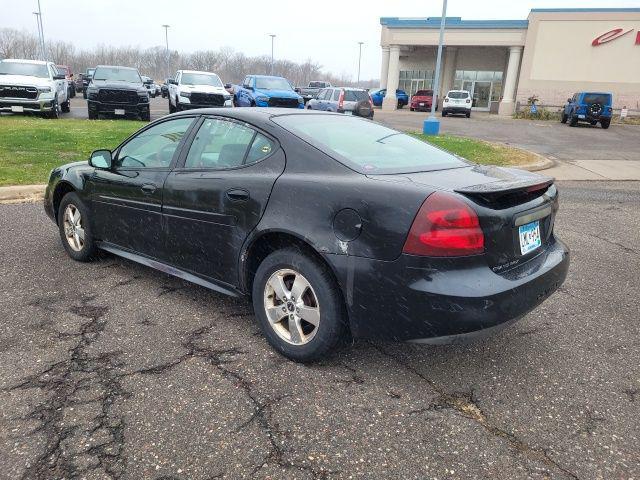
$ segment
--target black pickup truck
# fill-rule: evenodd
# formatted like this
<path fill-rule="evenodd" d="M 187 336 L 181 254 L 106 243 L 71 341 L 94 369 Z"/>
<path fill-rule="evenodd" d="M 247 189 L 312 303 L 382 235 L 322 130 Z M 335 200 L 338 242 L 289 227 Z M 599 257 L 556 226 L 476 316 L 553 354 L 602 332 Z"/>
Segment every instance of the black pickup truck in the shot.
<path fill-rule="evenodd" d="M 86 90 L 88 102 L 88 119 L 97 119 L 101 115 L 111 115 L 125 117 L 138 117 L 142 120 L 149 121 L 150 115 L 149 94 L 137 69 L 128 67 L 116 66 L 101 66 L 96 67 L 93 77 Z"/>
<path fill-rule="evenodd" d="M 319 81 L 310 81 L 307 87 L 299 87 L 294 90 L 303 98 L 306 105 L 308 100 L 315 97 L 319 91 L 323 89 L 332 87 L 331 82 Z"/>

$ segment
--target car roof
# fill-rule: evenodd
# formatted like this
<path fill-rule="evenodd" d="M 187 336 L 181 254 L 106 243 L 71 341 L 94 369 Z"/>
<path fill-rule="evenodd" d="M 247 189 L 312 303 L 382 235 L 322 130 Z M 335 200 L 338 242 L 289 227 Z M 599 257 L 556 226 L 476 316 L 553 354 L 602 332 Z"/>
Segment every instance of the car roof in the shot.
<path fill-rule="evenodd" d="M 20 59 L 4 59 L 0 61 L 6 62 L 17 63 L 26 63 L 40 65 L 46 65 L 52 62 L 50 62 L 38 60 Z"/>
<path fill-rule="evenodd" d="M 251 74 L 246 75 L 258 78 L 283 78 L 285 77 L 270 75 L 265 75 Z"/>
<path fill-rule="evenodd" d="M 341 114 L 326 112 L 320 112 L 315 110 L 284 108 L 204 108 L 200 109 L 193 109 L 180 112 L 161 118 L 185 116 L 196 114 L 222 116 L 243 120 L 249 122 L 253 121 L 260 122 L 264 122 L 273 117 L 291 115 L 329 115 L 345 117 Z"/>
<path fill-rule="evenodd" d="M 470 92 L 465 90 L 450 90 L 447 92 L 455 92 L 466 93 L 470 94 Z"/>

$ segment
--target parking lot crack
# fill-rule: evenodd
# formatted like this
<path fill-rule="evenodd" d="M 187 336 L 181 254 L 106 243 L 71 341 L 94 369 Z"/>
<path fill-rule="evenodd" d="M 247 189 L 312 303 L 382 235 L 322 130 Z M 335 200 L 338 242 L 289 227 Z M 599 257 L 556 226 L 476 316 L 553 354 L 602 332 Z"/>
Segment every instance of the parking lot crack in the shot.
<path fill-rule="evenodd" d="M 462 416 L 475 422 L 493 436 L 505 440 L 517 452 L 532 460 L 542 462 L 548 469 L 556 471 L 571 479 L 579 480 L 578 476 L 553 459 L 546 450 L 528 445 L 525 441 L 520 439 L 512 433 L 505 430 L 493 424 L 477 404 L 472 394 L 451 393 L 426 376 L 405 360 L 390 353 L 381 346 L 372 343 L 373 347 L 384 356 L 396 362 L 409 372 L 427 383 L 440 396 L 436 403 L 444 408 L 451 408 Z"/>

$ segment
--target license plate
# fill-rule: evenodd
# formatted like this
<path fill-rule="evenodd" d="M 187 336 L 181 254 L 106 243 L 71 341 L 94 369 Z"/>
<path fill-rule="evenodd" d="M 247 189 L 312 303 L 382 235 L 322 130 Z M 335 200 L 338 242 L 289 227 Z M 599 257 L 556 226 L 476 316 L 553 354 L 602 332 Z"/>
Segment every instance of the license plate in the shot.
<path fill-rule="evenodd" d="M 539 221 L 535 221 L 521 226 L 519 228 L 519 237 L 521 254 L 524 255 L 536 249 L 541 246 L 541 241 Z"/>
<path fill-rule="evenodd" d="M 22 106 L 11 106 L 11 111 L 15 113 L 20 113 L 24 112 L 24 107 Z"/>
<path fill-rule="evenodd" d="M 347 111 L 349 110 L 343 112 L 345 113 L 343 114 L 348 115 L 353 115 L 353 112 L 351 111 Z"/>
<path fill-rule="evenodd" d="M 423 106 L 422 107 L 426 105 L 423 103 L 419 103 L 419 106 Z"/>
<path fill-rule="evenodd" d="M 584 119 L 585 117 L 585 115 L 581 114 L 579 114 L 578 117 L 580 119 Z"/>
<path fill-rule="evenodd" d="M 125 110 L 123 109 L 115 109 L 114 112 L 115 115 L 125 115 Z"/>

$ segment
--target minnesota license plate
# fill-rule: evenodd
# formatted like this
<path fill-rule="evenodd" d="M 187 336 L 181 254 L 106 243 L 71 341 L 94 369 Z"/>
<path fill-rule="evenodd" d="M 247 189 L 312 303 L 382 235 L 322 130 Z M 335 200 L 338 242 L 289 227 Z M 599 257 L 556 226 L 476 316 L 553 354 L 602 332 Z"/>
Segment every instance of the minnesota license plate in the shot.
<path fill-rule="evenodd" d="M 423 103 L 419 103 L 419 106 L 425 106 L 425 104 Z"/>
<path fill-rule="evenodd" d="M 539 221 L 535 221 L 521 226 L 519 228 L 519 237 L 521 254 L 524 255 L 536 249 L 541 246 L 541 241 Z"/>
<path fill-rule="evenodd" d="M 11 111 L 15 113 L 20 113 L 24 112 L 24 107 L 22 106 L 11 106 Z"/>
<path fill-rule="evenodd" d="M 115 115 L 125 115 L 125 110 L 123 109 L 115 109 L 114 112 Z"/>

